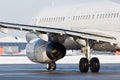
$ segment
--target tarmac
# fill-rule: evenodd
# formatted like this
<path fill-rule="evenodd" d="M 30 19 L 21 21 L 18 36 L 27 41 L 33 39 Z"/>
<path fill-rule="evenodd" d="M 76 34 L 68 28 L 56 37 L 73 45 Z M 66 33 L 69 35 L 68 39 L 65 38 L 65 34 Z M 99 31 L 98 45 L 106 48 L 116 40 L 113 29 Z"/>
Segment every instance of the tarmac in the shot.
<path fill-rule="evenodd" d="M 57 66 L 57 70 L 55 71 L 47 71 L 45 67 L 47 65 L 39 64 L 0 64 L 0 80 L 120 80 L 120 64 L 101 64 L 101 69 L 99 73 L 91 73 L 90 71 L 87 73 L 83 73 L 79 72 L 78 64 L 58 64 Z"/>
<path fill-rule="evenodd" d="M 116 55 L 92 55 L 92 57 L 98 57 L 100 60 L 101 64 L 101 68 L 99 73 L 93 73 L 89 71 L 88 73 L 81 73 L 79 70 L 78 62 L 81 57 L 84 57 L 84 55 L 76 56 L 66 56 L 66 57 L 62 59 L 57 62 L 57 67 L 56 71 L 47 71 L 46 69 L 46 65 L 44 64 L 37 64 L 30 61 L 27 57 L 23 55 L 24 56 L 16 56 L 2 55 L 4 56 L 0 56 L 0 80 L 120 80 L 120 56 Z"/>

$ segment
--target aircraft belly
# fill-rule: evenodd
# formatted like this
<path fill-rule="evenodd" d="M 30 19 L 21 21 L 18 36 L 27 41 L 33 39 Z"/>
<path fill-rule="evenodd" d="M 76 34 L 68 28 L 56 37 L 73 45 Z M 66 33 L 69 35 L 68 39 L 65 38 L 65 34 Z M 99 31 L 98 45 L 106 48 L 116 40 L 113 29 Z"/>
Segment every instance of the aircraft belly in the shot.
<path fill-rule="evenodd" d="M 93 50 L 100 51 L 116 51 L 116 48 L 108 43 L 102 43 L 98 44 L 95 44 L 93 48 Z M 64 46 L 65 46 L 67 50 L 76 50 L 81 49 L 81 45 L 80 45 L 74 41 L 73 41 L 69 39 L 67 39 L 64 44 Z"/>
<path fill-rule="evenodd" d="M 74 41 L 70 39 L 66 39 L 66 40 L 63 45 L 65 46 L 67 50 L 72 50 L 70 49 L 74 50 L 77 50 L 81 48 L 79 44 L 78 44 Z"/>
<path fill-rule="evenodd" d="M 101 51 L 116 51 L 116 48 L 108 43 L 105 43 L 101 44 L 95 44 L 93 48 L 94 50 Z"/>

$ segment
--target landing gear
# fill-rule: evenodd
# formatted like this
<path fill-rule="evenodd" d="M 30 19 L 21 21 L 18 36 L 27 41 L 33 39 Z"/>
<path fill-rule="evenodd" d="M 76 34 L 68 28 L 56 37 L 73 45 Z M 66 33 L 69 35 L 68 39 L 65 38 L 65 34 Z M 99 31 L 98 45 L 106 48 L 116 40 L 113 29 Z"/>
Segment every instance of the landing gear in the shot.
<path fill-rule="evenodd" d="M 46 67 L 48 71 L 53 70 L 51 71 L 56 70 L 56 63 L 54 62 L 52 63 L 48 63 L 46 66 Z"/>
<path fill-rule="evenodd" d="M 98 58 L 95 57 L 91 59 L 91 47 L 88 40 L 86 42 L 86 46 L 82 48 L 82 52 L 85 54 L 86 58 L 81 58 L 79 64 L 80 73 L 81 72 L 88 72 L 88 71 L 90 67 L 91 72 L 99 72 L 100 67 L 100 63 Z"/>
<path fill-rule="evenodd" d="M 92 72 L 99 72 L 100 67 L 100 63 L 98 59 L 99 58 L 95 58 L 95 57 L 90 60 L 90 61 L 86 58 L 81 58 L 80 63 L 79 61 L 79 66 L 80 72 L 88 72 L 90 66 L 91 73 Z"/>

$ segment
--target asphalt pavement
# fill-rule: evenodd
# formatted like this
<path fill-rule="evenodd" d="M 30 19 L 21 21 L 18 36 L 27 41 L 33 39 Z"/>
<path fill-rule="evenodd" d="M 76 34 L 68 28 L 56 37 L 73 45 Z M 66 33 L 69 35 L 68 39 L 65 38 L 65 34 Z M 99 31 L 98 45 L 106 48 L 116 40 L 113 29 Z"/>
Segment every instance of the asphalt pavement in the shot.
<path fill-rule="evenodd" d="M 77 64 L 58 64 L 57 66 L 57 70 L 55 71 L 47 71 L 45 67 L 47 65 L 37 64 L 0 64 L 0 80 L 120 80 L 120 64 L 101 64 L 101 69 L 99 73 L 91 73 L 90 71 L 87 73 L 83 73 L 79 72 L 79 69 Z"/>

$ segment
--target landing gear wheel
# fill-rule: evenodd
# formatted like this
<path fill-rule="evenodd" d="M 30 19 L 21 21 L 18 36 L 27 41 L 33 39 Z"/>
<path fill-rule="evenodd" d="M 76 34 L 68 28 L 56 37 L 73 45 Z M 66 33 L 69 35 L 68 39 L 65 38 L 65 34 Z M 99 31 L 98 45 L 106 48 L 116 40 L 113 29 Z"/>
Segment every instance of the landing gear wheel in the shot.
<path fill-rule="evenodd" d="M 48 71 L 52 70 L 56 70 L 56 63 L 48 63 L 46 67 Z"/>
<path fill-rule="evenodd" d="M 79 66 L 80 72 L 88 72 L 89 68 L 89 62 L 87 58 L 81 58 L 80 63 L 79 61 Z"/>
<path fill-rule="evenodd" d="M 52 63 L 51 70 L 56 70 L 56 63 Z"/>
<path fill-rule="evenodd" d="M 98 58 L 92 58 L 90 61 L 90 66 L 91 72 L 99 72 L 100 67 L 100 63 Z"/>

